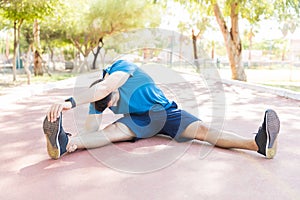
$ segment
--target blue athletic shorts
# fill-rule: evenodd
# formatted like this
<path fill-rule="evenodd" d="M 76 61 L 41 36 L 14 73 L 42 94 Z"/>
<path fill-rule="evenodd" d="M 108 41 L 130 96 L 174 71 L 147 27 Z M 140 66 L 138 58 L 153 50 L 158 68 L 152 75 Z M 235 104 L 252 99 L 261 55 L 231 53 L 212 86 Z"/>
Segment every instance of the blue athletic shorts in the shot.
<path fill-rule="evenodd" d="M 166 110 L 160 111 L 150 111 L 146 113 L 140 114 L 127 114 L 121 118 L 116 121 L 124 124 L 132 130 L 135 134 L 137 139 L 148 138 L 156 135 L 161 134 L 169 136 L 179 142 L 184 142 L 192 139 L 190 138 L 185 138 L 181 137 L 182 132 L 185 130 L 188 125 L 196 121 L 200 121 L 201 120 L 185 111 L 178 108 L 176 103 L 173 103 L 171 107 Z"/>

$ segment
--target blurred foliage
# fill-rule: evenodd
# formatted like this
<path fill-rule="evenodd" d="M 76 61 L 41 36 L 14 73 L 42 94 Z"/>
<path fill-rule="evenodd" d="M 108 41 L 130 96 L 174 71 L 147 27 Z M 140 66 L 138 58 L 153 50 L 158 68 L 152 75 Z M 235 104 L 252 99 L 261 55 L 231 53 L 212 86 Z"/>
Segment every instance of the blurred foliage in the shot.
<path fill-rule="evenodd" d="M 157 27 L 160 23 L 161 16 L 162 12 L 160 6 L 148 0 L 130 0 L 126 1 L 118 0 L 79 0 L 75 2 L 72 0 L 4 0 L 0 2 L 0 29 L 7 29 L 12 28 L 15 21 L 24 23 L 21 32 L 21 51 L 25 51 L 32 41 L 33 37 L 32 28 L 34 19 L 40 19 L 40 37 L 43 46 L 59 47 L 72 44 L 84 55 L 88 54 L 90 50 L 98 45 L 99 38 L 116 33 L 136 28 L 153 27 Z"/>
<path fill-rule="evenodd" d="M 73 49 L 76 48 L 86 56 L 93 48 L 98 46 L 99 38 L 104 37 L 104 45 L 105 43 L 105 38 L 114 34 L 138 28 L 158 27 L 161 23 L 161 19 L 170 0 L 129 0 L 125 1 L 121 0 L 78 0 L 75 2 L 72 0 L 2 0 L 0 3 L 0 29 L 8 31 L 13 27 L 13 22 L 22 20 L 24 21 L 21 29 L 20 48 L 21 52 L 26 52 L 28 47 L 33 41 L 32 25 L 34 19 L 39 19 L 41 43 L 45 51 L 51 48 L 66 48 L 68 58 L 74 57 Z M 225 17 L 229 16 L 231 11 L 230 6 L 233 1 L 239 4 L 237 12 L 251 24 L 255 26 L 260 20 L 267 18 L 276 18 L 282 25 L 282 30 L 284 34 L 289 29 L 292 33 L 299 24 L 299 0 L 267 0 L 263 1 L 259 0 L 190 0 L 192 1 L 174 0 L 180 2 L 189 14 L 189 20 L 185 20 L 178 21 L 178 27 L 184 33 L 190 35 L 190 29 L 196 29 L 201 35 L 208 29 L 216 29 L 215 19 L 213 16 L 213 5 L 218 3 Z M 116 48 L 123 48 L 118 46 L 122 41 L 108 44 L 107 49 Z M 247 40 L 243 40 L 245 47 L 249 46 Z M 75 46 L 70 51 L 70 45 Z M 281 45 L 275 45 L 274 48 L 278 47 Z"/>

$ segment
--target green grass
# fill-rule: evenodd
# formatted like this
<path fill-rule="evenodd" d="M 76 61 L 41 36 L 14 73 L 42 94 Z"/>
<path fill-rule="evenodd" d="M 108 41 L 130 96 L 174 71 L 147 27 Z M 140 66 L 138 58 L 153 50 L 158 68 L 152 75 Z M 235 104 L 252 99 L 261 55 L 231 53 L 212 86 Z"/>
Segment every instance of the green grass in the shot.
<path fill-rule="evenodd" d="M 16 86 L 27 85 L 27 78 L 26 74 L 18 74 L 16 78 L 18 79 L 14 82 L 12 80 L 12 75 L 10 74 L 1 74 L 0 77 L 0 95 L 1 95 L 5 94 L 4 89 L 16 87 Z M 70 78 L 76 76 L 76 74 L 69 73 L 65 72 L 55 72 L 50 76 L 46 74 L 45 74 L 42 76 L 34 76 L 32 73 L 31 78 L 31 84 L 35 84 L 53 82 L 58 81 Z"/>
<path fill-rule="evenodd" d="M 31 79 L 32 83 L 42 83 L 53 82 L 62 80 L 74 77 L 76 75 L 69 73 L 55 73 L 57 74 L 52 74 L 51 77 L 46 74 L 47 75 L 41 76 L 32 76 Z M 23 77 L 26 79 L 26 76 Z"/>
<path fill-rule="evenodd" d="M 297 92 L 300 92 L 300 86 L 290 85 L 275 84 L 265 84 L 263 85 L 270 86 L 280 88 L 286 89 Z"/>

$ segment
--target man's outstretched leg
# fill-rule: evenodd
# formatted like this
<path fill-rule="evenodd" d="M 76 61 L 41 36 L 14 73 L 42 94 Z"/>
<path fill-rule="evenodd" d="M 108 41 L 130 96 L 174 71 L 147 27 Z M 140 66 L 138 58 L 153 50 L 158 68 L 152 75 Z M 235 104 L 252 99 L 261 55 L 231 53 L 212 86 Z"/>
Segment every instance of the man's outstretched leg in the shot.
<path fill-rule="evenodd" d="M 119 123 L 109 124 L 105 129 L 98 131 L 91 132 L 83 134 L 73 137 L 69 137 L 70 134 L 66 133 L 63 129 L 62 124 L 62 115 L 54 122 L 49 122 L 47 116 L 43 123 L 43 127 L 44 133 L 46 137 L 47 143 L 47 148 L 48 154 L 52 159 L 57 159 L 67 152 L 72 152 L 78 149 L 91 148 L 95 148 L 104 146 L 113 142 L 123 141 L 127 141 L 133 139 L 135 135 L 130 129 L 123 124 Z"/>
<path fill-rule="evenodd" d="M 72 152 L 72 150 L 77 149 L 88 149 L 101 147 L 115 142 L 127 141 L 132 140 L 135 136 L 135 134 L 125 125 L 121 123 L 117 122 L 112 124 L 111 124 L 106 127 L 102 130 L 90 132 L 88 133 L 78 135 L 80 136 L 71 137 L 69 138 L 69 142 L 67 146 L 67 148 L 68 152 Z"/>
<path fill-rule="evenodd" d="M 275 111 L 271 110 L 266 110 L 263 123 L 255 137 L 255 139 L 250 139 L 236 134 L 231 132 L 225 131 L 220 131 L 208 128 L 203 122 L 199 121 L 193 123 L 188 126 L 186 130 L 182 133 L 182 137 L 197 139 L 203 141 L 205 141 L 222 148 L 235 148 L 256 151 L 261 154 L 262 154 L 268 158 L 272 158 L 276 155 L 277 141 L 277 136 L 279 132 L 280 126 L 280 122 L 278 117 Z"/>

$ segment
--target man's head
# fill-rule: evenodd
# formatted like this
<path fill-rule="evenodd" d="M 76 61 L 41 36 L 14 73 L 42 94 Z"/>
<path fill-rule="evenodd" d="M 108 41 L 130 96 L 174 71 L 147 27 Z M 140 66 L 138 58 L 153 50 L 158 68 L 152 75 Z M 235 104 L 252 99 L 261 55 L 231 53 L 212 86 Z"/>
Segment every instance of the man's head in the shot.
<path fill-rule="evenodd" d="M 100 112 L 102 112 L 108 107 L 108 103 L 110 102 L 112 97 L 112 93 L 108 94 L 107 96 L 100 100 L 96 101 L 92 103 L 95 107 L 96 110 Z M 97 80 L 90 85 L 90 88 L 95 85 L 101 82 L 102 80 L 103 82 L 103 79 L 99 79 Z"/>

